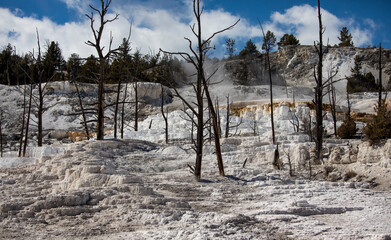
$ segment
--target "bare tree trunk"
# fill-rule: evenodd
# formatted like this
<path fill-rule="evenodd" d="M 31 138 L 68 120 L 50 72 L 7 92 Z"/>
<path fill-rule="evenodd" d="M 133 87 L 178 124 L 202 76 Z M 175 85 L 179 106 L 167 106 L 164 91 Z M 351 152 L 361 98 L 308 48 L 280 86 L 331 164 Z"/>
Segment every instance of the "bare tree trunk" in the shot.
<path fill-rule="evenodd" d="M 277 144 L 276 143 L 275 137 L 274 118 L 274 113 L 273 98 L 273 94 L 272 85 L 273 87 L 272 81 L 271 66 L 269 54 L 270 48 L 269 50 L 266 46 L 266 57 L 268 69 L 269 80 L 270 96 L 271 114 L 271 121 L 272 133 L 272 137 L 273 145 Z M 264 38 L 266 38 L 262 25 L 259 20 L 259 22 L 263 35 Z"/>
<path fill-rule="evenodd" d="M 202 82 L 200 78 L 201 77 L 199 74 L 198 78 L 199 78 L 197 82 L 197 100 L 198 108 L 197 123 L 196 128 L 197 126 L 196 143 L 196 156 L 195 175 L 196 181 L 200 182 L 201 178 L 201 172 L 202 158 L 203 150 L 204 138 L 203 134 L 204 124 L 203 119 L 204 121 L 203 112 L 203 105 Z"/>
<path fill-rule="evenodd" d="M 2 112 L 0 109 L 0 157 L 3 157 L 3 145 L 2 130 L 2 116 L 3 118 L 2 113 Z"/>
<path fill-rule="evenodd" d="M 98 92 L 98 98 L 97 121 L 97 140 L 104 140 L 104 100 L 105 102 L 104 95 L 105 73 L 106 61 L 110 58 L 111 54 L 118 52 L 118 48 L 116 49 L 111 49 L 111 47 L 113 40 L 112 36 L 110 36 L 110 40 L 109 47 L 108 51 L 106 55 L 103 54 L 104 47 L 101 47 L 101 40 L 103 35 L 104 27 L 107 23 L 110 23 L 118 19 L 118 13 L 111 19 L 105 19 L 109 7 L 111 3 L 111 0 L 101 0 L 101 8 L 97 9 L 90 5 L 90 7 L 93 11 L 90 15 L 86 15 L 90 21 L 90 27 L 93 33 L 94 38 L 94 42 L 88 41 L 87 40 L 86 44 L 95 48 L 98 54 L 99 58 L 100 69 L 99 73 Z M 94 12 L 98 13 L 99 17 L 99 29 L 95 29 L 94 25 L 95 21 L 94 16 Z"/>
<path fill-rule="evenodd" d="M 194 142 L 194 119 L 193 121 L 194 117 L 194 113 L 192 113 L 191 122 L 192 123 L 191 126 L 191 142 Z M 186 109 L 183 110 L 186 111 Z"/>
<path fill-rule="evenodd" d="M 293 127 L 295 132 L 299 132 L 300 128 L 300 123 L 298 118 L 296 114 L 296 112 L 295 93 L 296 92 L 292 91 L 292 99 L 293 111 L 290 106 L 289 109 L 289 111 L 291 115 L 291 120 L 289 120 L 291 123 Z"/>
<path fill-rule="evenodd" d="M 382 47 L 380 42 L 379 47 L 379 81 L 378 85 L 379 84 L 378 103 L 378 107 L 380 110 L 382 103 L 382 88 L 383 90 L 382 81 Z"/>
<path fill-rule="evenodd" d="M 204 86 L 204 90 L 207 98 L 208 104 L 209 109 L 211 113 L 213 122 L 213 128 L 215 144 L 217 161 L 218 163 L 219 172 L 220 176 L 224 176 L 225 175 L 221 151 L 220 136 L 219 138 L 218 122 L 216 113 L 213 104 L 211 97 L 209 93 L 208 86 L 207 82 L 205 78 L 203 66 L 202 51 L 203 51 L 201 45 L 202 47 L 201 28 L 201 20 L 200 17 L 198 22 L 199 26 L 199 31 L 198 40 L 200 48 L 201 62 L 202 63 L 199 67 L 202 80 Z"/>
<path fill-rule="evenodd" d="M 209 135 L 208 140 L 209 144 L 211 144 L 212 138 L 212 127 L 211 112 L 209 108 L 208 111 L 208 124 L 207 128 Z"/>
<path fill-rule="evenodd" d="M 125 103 L 127 96 L 127 92 L 128 84 L 126 81 L 125 87 L 124 98 L 122 103 L 121 120 L 121 139 L 125 138 L 124 137 L 124 126 L 125 118 L 124 120 L 125 116 Z"/>
<path fill-rule="evenodd" d="M 161 113 L 163 117 L 165 124 L 165 143 L 168 144 L 168 108 L 167 111 L 167 115 L 165 114 L 164 109 L 164 96 L 163 85 L 161 85 Z"/>
<path fill-rule="evenodd" d="M 323 66 L 323 35 L 324 29 L 322 23 L 320 3 L 320 0 L 318 0 L 318 9 L 319 31 L 319 43 L 318 47 L 314 44 L 318 54 L 319 60 L 317 68 L 317 76 L 315 75 L 316 84 L 315 91 L 315 98 L 316 120 L 316 161 L 319 163 L 321 160 L 323 141 L 323 135 L 324 131 L 323 122 L 323 84 L 322 80 L 323 76 L 322 72 Z"/>
<path fill-rule="evenodd" d="M 221 155 L 220 142 L 218 130 L 217 117 L 208 88 L 208 83 L 209 79 L 206 79 L 203 65 L 204 63 L 204 58 L 208 50 L 210 50 L 209 44 L 212 38 L 218 34 L 233 28 L 239 21 L 227 28 L 214 33 L 210 38 L 203 39 L 201 35 L 201 16 L 203 11 L 200 7 L 200 0 L 193 0 L 193 12 L 196 19 L 196 24 L 192 25 L 191 29 L 197 40 L 197 47 L 198 53 L 193 49 L 192 42 L 189 38 L 185 38 L 189 43 L 190 51 L 194 54 L 191 57 L 189 53 L 181 52 L 175 53 L 165 52 L 165 53 L 181 55 L 185 60 L 193 65 L 197 71 L 197 84 L 193 86 L 196 93 L 197 103 L 197 110 L 182 97 L 180 95 L 176 89 L 177 94 L 188 108 L 190 108 L 193 114 L 197 116 L 197 122 L 195 124 L 197 128 L 197 138 L 195 146 L 196 156 L 195 176 L 197 181 L 200 181 L 201 177 L 201 169 L 203 146 L 204 137 L 203 135 L 204 125 L 203 118 L 204 120 L 203 111 L 203 94 L 205 93 L 207 99 L 208 107 L 211 112 L 213 123 L 213 128 L 215 140 L 217 160 L 218 160 L 219 170 L 220 175 L 224 175 L 224 169 Z"/>
<path fill-rule="evenodd" d="M 331 112 L 333 120 L 333 123 L 334 135 L 337 136 L 337 128 L 336 123 L 337 125 L 336 112 L 336 102 L 335 87 L 334 89 L 332 78 L 329 86 L 328 84 L 328 92 L 330 107 Z"/>
<path fill-rule="evenodd" d="M 348 91 L 346 91 L 347 97 L 347 102 L 348 110 L 348 114 L 347 114 L 349 121 L 351 117 L 351 106 L 350 99 Z"/>
<path fill-rule="evenodd" d="M 83 125 L 85 130 L 86 136 L 89 141 L 90 137 L 88 128 L 86 115 L 83 105 L 80 93 L 77 82 L 76 81 L 74 82 L 76 89 L 77 93 L 80 107 L 82 112 L 83 121 Z"/>
<path fill-rule="evenodd" d="M 26 150 L 28 142 L 28 135 L 30 122 L 30 118 L 32 103 L 33 85 L 33 83 L 31 83 L 30 86 L 29 107 L 28 110 L 26 125 L 25 133 L 25 137 L 23 149 L 23 155 L 21 156 L 25 157 L 26 153 Z"/>
<path fill-rule="evenodd" d="M 104 80 L 105 82 L 104 73 L 104 59 L 101 59 L 100 62 L 100 77 L 98 85 L 98 108 L 97 115 L 98 113 L 97 124 L 97 140 L 103 140 L 104 138 L 104 100 L 105 102 L 104 95 Z"/>
<path fill-rule="evenodd" d="M 225 137 L 226 138 L 230 137 L 229 136 L 230 122 L 230 109 L 229 94 L 227 97 L 227 107 L 226 122 Z"/>
<path fill-rule="evenodd" d="M 221 121 L 220 115 L 220 111 L 219 100 L 217 96 L 216 98 L 216 102 L 215 104 L 216 108 L 215 106 L 217 116 L 218 124 L 219 138 L 223 137 L 222 136 Z"/>
<path fill-rule="evenodd" d="M 43 122 L 42 124 L 43 118 L 43 97 L 42 83 L 40 78 L 40 81 L 38 85 L 39 100 L 38 107 L 38 145 L 40 148 L 43 144 Z"/>
<path fill-rule="evenodd" d="M 117 93 L 115 106 L 114 117 L 114 138 L 117 139 L 117 128 L 118 116 L 119 102 L 121 87 L 121 78 L 118 83 Z"/>
<path fill-rule="evenodd" d="M 269 53 L 267 52 L 268 69 L 269 73 L 269 77 L 270 83 L 269 81 L 270 87 L 270 95 L 271 113 L 271 119 L 272 135 L 272 139 L 274 146 L 276 143 L 275 136 L 274 119 L 274 113 L 273 98 L 272 83 L 271 68 L 270 64 Z"/>
<path fill-rule="evenodd" d="M 139 103 L 138 98 L 138 84 L 136 81 L 133 86 L 134 87 L 135 95 L 135 104 L 134 119 L 135 123 L 134 124 L 134 131 L 138 131 L 138 103 Z"/>
<path fill-rule="evenodd" d="M 22 150 L 23 140 L 25 124 L 26 105 L 26 96 L 27 92 L 26 88 L 27 88 L 26 82 L 25 80 L 24 87 L 24 91 L 23 106 L 22 123 L 20 138 L 19 147 L 18 157 L 21 157 L 22 155 Z"/>

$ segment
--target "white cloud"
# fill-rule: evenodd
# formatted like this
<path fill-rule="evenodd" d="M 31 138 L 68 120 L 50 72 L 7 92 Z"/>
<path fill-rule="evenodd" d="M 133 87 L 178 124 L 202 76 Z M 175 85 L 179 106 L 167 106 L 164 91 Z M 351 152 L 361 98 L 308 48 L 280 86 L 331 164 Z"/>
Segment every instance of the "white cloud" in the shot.
<path fill-rule="evenodd" d="M 58 1 L 64 2 L 67 6 L 67 8 L 76 10 L 80 13 L 85 13 L 85 10 L 87 10 L 89 6 L 90 3 L 91 5 L 91 0 L 60 0 Z"/>
<path fill-rule="evenodd" d="M 319 30 L 317 14 L 317 8 L 309 5 L 301 5 L 288 8 L 284 13 L 276 12 L 271 15 L 271 21 L 267 24 L 267 28 L 274 32 L 279 39 L 284 33 L 294 33 L 302 45 L 311 45 L 318 40 L 318 34 Z M 355 46 L 364 46 L 372 42 L 372 36 L 370 33 L 372 28 L 371 24 L 367 24 L 369 28 L 365 29 L 361 29 L 359 25 L 352 18 L 344 19 L 339 18 L 326 10 L 321 9 L 322 17 L 322 22 L 325 28 L 324 38 L 323 40 L 326 44 L 328 40 L 331 45 L 339 43 L 338 37 L 340 34 L 340 30 L 345 26 L 347 27 L 352 35 Z M 365 21 L 371 23 L 370 18 Z"/>
<path fill-rule="evenodd" d="M 0 16 L 4 17 L 8 21 L 1 21 L 0 26 L 0 41 L 3 46 L 10 43 L 17 48 L 18 54 L 28 53 L 34 50 L 37 51 L 37 40 L 36 29 L 39 33 L 41 46 L 43 48 L 46 40 L 59 42 L 61 48 L 62 48 L 64 56 L 70 56 L 71 53 L 76 52 L 83 56 L 91 53 L 84 44 L 84 40 L 85 42 L 91 34 L 88 23 L 87 21 L 82 23 L 67 23 L 63 25 L 59 25 L 47 18 L 39 19 L 32 17 L 20 17 L 13 14 L 8 9 L 0 8 Z"/>
<path fill-rule="evenodd" d="M 111 11 L 121 14 L 118 20 L 107 25 L 102 45 L 107 47 L 111 31 L 114 38 L 113 46 L 117 47 L 128 34 L 131 23 L 133 23 L 131 41 L 133 50 L 140 49 L 142 53 L 158 52 L 160 48 L 169 51 L 188 51 L 188 43 L 183 37 L 194 38 L 189 26 L 195 23 L 192 10 L 192 1 L 187 0 L 179 1 L 168 1 L 170 8 L 162 8 L 162 1 L 149 0 L 147 5 L 137 4 L 130 4 L 125 1 L 119 2 L 112 2 L 118 4 L 111 6 Z M 42 44 L 47 40 L 59 42 L 65 57 L 69 57 L 72 53 L 77 52 L 80 56 L 85 57 L 95 53 L 95 49 L 85 44 L 86 41 L 93 39 L 90 23 L 86 17 L 79 21 L 62 24 L 58 24 L 47 18 L 39 19 L 33 16 L 25 17 L 19 10 L 12 12 L 8 9 L 0 8 L 0 16 L 8 21 L 0 21 L 0 45 L 4 46 L 8 43 L 16 46 L 19 54 L 29 52 L 37 48 L 36 37 L 36 28 L 38 28 Z M 282 13 L 276 12 L 271 15 L 270 21 L 264 24 L 264 29 L 273 31 L 278 39 L 285 33 L 294 33 L 302 44 L 312 45 L 318 37 L 317 9 L 308 5 L 293 6 Z M 261 36 L 261 32 L 258 25 L 253 25 L 246 19 L 228 12 L 222 9 L 206 10 L 202 15 L 203 29 L 203 38 L 205 39 L 215 32 L 225 28 L 234 23 L 240 18 L 239 24 L 232 29 L 217 36 L 212 43 L 218 48 L 214 56 L 222 57 L 225 51 L 223 47 L 225 38 L 234 38 L 237 43 Z M 353 40 L 356 46 L 365 46 L 372 43 L 371 29 L 372 25 L 369 19 L 365 21 L 367 29 L 363 29 L 351 19 L 340 19 L 326 10 L 322 10 L 323 21 L 326 28 L 324 41 L 330 40 L 330 44 L 338 43 L 339 30 L 346 25 L 353 35 Z M 66 3 L 69 8 L 74 9 L 80 13 L 89 13 L 88 0 L 59 0 Z M 108 17 L 114 17 L 111 12 Z"/>

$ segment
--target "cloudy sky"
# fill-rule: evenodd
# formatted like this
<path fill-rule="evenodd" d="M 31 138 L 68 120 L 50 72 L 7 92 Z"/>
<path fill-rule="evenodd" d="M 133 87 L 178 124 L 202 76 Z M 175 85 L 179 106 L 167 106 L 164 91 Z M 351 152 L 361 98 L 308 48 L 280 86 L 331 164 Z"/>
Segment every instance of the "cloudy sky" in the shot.
<path fill-rule="evenodd" d="M 58 41 L 63 52 L 66 59 L 73 53 L 77 53 L 84 58 L 96 52 L 84 42 L 93 39 L 89 19 L 84 15 L 92 13 L 89 4 L 99 7 L 100 0 L 0 0 L 0 47 L 2 48 L 9 43 L 16 47 L 18 54 L 30 52 L 37 48 L 36 29 L 38 29 L 40 40 L 43 45 L 48 41 Z M 294 33 L 302 45 L 312 45 L 317 38 L 318 27 L 317 16 L 317 0 L 280 0 L 276 1 L 262 0 L 203 0 L 205 9 L 202 16 L 204 38 L 234 23 L 240 18 L 240 23 L 233 29 L 217 36 L 212 43 L 216 48 L 214 55 L 219 58 L 224 56 L 225 50 L 224 43 L 227 38 L 235 39 L 238 51 L 242 49 L 245 42 L 251 39 L 260 47 L 262 39 L 257 17 L 263 23 L 264 29 L 273 31 L 278 39 L 285 33 Z M 108 17 L 113 17 L 115 13 L 120 14 L 119 19 L 107 25 L 104 41 L 107 45 L 110 34 L 114 37 L 114 46 L 118 46 L 124 37 L 127 37 L 131 26 L 131 44 L 133 50 L 139 49 L 143 53 L 157 53 L 160 48 L 170 51 L 188 51 L 188 44 L 183 38 L 193 36 L 189 27 L 194 21 L 192 10 L 192 0 L 113 0 Z M 391 0 L 327 0 L 322 2 L 323 21 L 326 28 L 324 41 L 333 45 L 337 43 L 340 29 L 346 25 L 352 34 L 355 46 L 364 47 L 378 45 L 381 41 L 384 48 L 391 48 L 390 35 L 391 18 L 389 14 L 391 7 Z"/>

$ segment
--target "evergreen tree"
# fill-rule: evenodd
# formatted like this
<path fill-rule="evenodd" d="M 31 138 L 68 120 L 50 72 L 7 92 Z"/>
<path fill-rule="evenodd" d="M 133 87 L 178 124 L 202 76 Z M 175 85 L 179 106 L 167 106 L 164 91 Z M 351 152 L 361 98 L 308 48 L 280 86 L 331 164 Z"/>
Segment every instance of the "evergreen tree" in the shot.
<path fill-rule="evenodd" d="M 378 106 L 377 105 L 375 109 L 376 111 L 376 116 L 367 125 L 363 130 L 366 137 L 373 143 L 383 139 L 387 139 L 391 138 L 391 111 L 387 110 L 387 105 L 385 104 L 385 100 L 382 100 L 383 103 Z"/>
<path fill-rule="evenodd" d="M 98 79 L 99 67 L 98 59 L 94 56 L 92 55 L 86 59 L 85 63 L 81 66 L 80 73 L 80 80 L 81 82 L 90 83 L 96 83 Z"/>
<path fill-rule="evenodd" d="M 258 52 L 256 45 L 252 42 L 251 38 L 249 41 L 247 41 L 246 45 L 243 50 L 239 53 L 240 56 L 255 55 L 259 53 L 259 50 Z"/>
<path fill-rule="evenodd" d="M 277 44 L 279 49 L 283 47 L 293 45 L 295 46 L 300 45 L 299 40 L 292 34 L 284 34 L 283 36 Z"/>
<path fill-rule="evenodd" d="M 269 31 L 268 30 L 263 40 L 262 50 L 264 50 L 269 53 L 276 45 L 276 38 L 273 32 Z"/>
<path fill-rule="evenodd" d="M 355 56 L 354 66 L 351 70 L 351 76 L 347 77 L 348 82 L 347 85 L 347 89 L 348 93 L 362 92 L 369 91 L 376 91 L 377 89 L 377 85 L 375 79 L 375 78 L 372 73 L 369 72 L 364 75 L 361 73 L 362 67 L 361 59 L 359 56 Z"/>
<path fill-rule="evenodd" d="M 72 53 L 70 57 L 68 59 L 66 66 L 69 78 L 73 80 L 78 78 L 81 70 L 82 63 L 80 57 L 77 53 Z"/>
<path fill-rule="evenodd" d="M 62 55 L 62 52 L 58 43 L 59 42 L 56 42 L 52 41 L 48 46 L 47 50 L 43 57 L 43 63 L 44 73 L 43 80 L 46 81 L 52 80 L 57 81 L 62 79 L 63 78 L 63 74 L 61 72 L 65 67 L 66 64 Z M 60 73 L 58 74 L 55 73 Z"/>
<path fill-rule="evenodd" d="M 233 39 L 228 38 L 226 41 L 226 48 L 228 57 L 231 58 L 234 56 L 234 52 L 236 51 L 235 46 L 235 40 Z"/>
<path fill-rule="evenodd" d="M 341 41 L 339 44 L 340 47 L 353 47 L 354 45 L 352 40 L 352 36 L 347 28 L 348 27 L 343 27 L 340 32 L 340 37 L 337 38 Z"/>
<path fill-rule="evenodd" d="M 13 50 L 11 44 L 8 44 L 3 50 L 0 55 L 0 83 L 2 84 L 6 84 L 11 85 L 11 76 L 10 78 L 11 72 L 11 58 Z"/>

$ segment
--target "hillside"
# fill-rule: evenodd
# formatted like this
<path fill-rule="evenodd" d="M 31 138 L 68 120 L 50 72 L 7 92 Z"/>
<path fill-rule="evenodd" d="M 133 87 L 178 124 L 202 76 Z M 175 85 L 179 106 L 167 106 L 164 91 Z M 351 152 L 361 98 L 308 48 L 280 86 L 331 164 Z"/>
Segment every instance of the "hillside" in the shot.
<path fill-rule="evenodd" d="M 193 166 L 195 157 L 191 142 L 192 126 L 180 100 L 169 87 L 164 87 L 163 104 L 168 113 L 169 143 L 165 143 L 163 118 L 160 112 L 161 85 L 152 83 L 138 83 L 138 94 L 141 99 L 138 131 L 134 131 L 134 89 L 132 83 L 121 88 L 121 99 L 127 86 L 128 99 L 125 105 L 125 119 L 124 139 L 113 139 L 113 116 L 116 85 L 107 85 L 106 103 L 105 140 L 86 139 L 81 121 L 80 108 L 75 86 L 67 81 L 48 83 L 45 103 L 44 124 L 44 147 L 36 147 L 36 107 L 33 108 L 30 140 L 26 158 L 17 158 L 23 101 L 23 87 L 0 85 L 0 108 L 4 111 L 2 124 L 5 153 L 0 162 L 0 239 L 7 239 L 181 239 L 390 239 L 391 193 L 391 139 L 374 146 L 362 138 L 362 129 L 365 125 L 365 119 L 357 119 L 358 134 L 352 139 L 339 139 L 333 136 L 332 116 L 326 110 L 324 121 L 326 132 L 322 164 L 314 165 L 314 144 L 305 128 L 310 118 L 314 118 L 312 99 L 314 53 L 311 47 L 302 46 L 296 48 L 288 47 L 272 54 L 277 84 L 274 88 L 276 137 L 283 169 L 278 171 L 272 164 L 276 146 L 271 143 L 269 92 L 262 58 L 212 61 L 208 65 L 208 74 L 218 67 L 211 90 L 214 98 L 218 97 L 221 129 L 224 133 L 227 121 L 238 127 L 229 129 L 229 137 L 221 137 L 223 158 L 226 176 L 221 178 L 218 174 L 214 145 L 207 140 L 205 144 L 201 182 L 195 182 L 188 166 Z M 341 77 L 349 73 L 355 55 L 362 54 L 366 71 L 373 71 L 376 77 L 376 49 L 330 48 L 325 58 L 327 64 L 336 63 Z M 350 94 L 354 113 L 371 114 L 377 99 L 377 93 Z M 80 84 L 81 99 L 87 105 L 96 102 L 96 84 Z M 347 82 L 342 80 L 338 100 L 338 127 L 342 124 L 346 107 L 345 94 Z M 239 85 L 234 73 L 237 67 L 248 66 L 250 76 L 246 85 Z M 183 85 L 178 91 L 189 101 L 194 97 L 191 87 Z M 388 79 L 390 75 L 390 59 L 386 58 L 383 77 Z M 93 130 L 95 116 L 90 112 L 86 118 L 92 122 L 88 126 Z M 232 102 L 230 110 L 235 114 L 227 116 L 227 95 Z M 298 132 L 292 123 L 294 115 L 300 127 Z M 291 101 L 295 92 L 295 102 Z"/>

